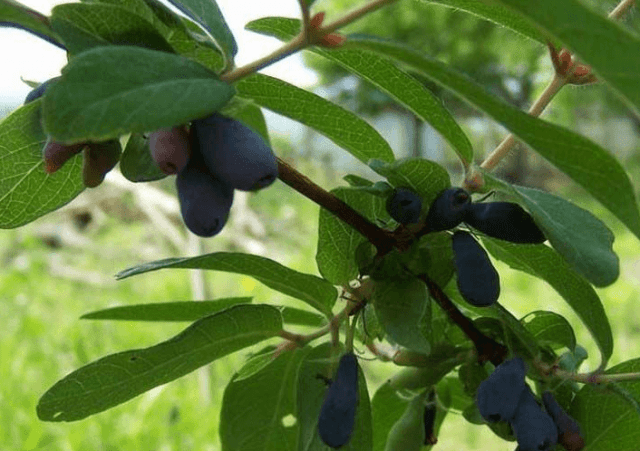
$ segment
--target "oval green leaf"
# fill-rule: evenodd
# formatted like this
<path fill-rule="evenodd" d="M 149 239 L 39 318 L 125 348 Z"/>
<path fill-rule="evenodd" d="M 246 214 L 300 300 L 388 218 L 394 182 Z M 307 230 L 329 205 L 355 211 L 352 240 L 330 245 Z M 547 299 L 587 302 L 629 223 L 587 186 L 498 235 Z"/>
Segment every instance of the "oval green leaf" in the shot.
<path fill-rule="evenodd" d="M 186 258 L 171 258 L 147 263 L 127 269 L 118 273 L 115 278 L 121 279 L 140 274 L 167 268 L 180 268 L 214 270 L 247 275 L 252 277 L 269 287 L 275 290 L 301 300 L 323 313 L 329 315 L 337 297 L 337 290 L 328 281 L 312 275 L 298 272 L 282 265 L 273 260 L 255 255 L 238 253 L 219 252 Z"/>
<path fill-rule="evenodd" d="M 82 53 L 72 60 L 63 70 L 61 79 L 47 91 L 44 99 L 43 112 L 45 131 L 55 139 L 65 143 L 78 142 L 86 140 L 101 141 L 132 132 L 146 132 L 186 123 L 196 118 L 207 116 L 225 105 L 235 93 L 233 87 L 217 79 L 215 74 L 194 61 L 178 55 L 130 46 L 109 46 L 95 48 Z"/>
<path fill-rule="evenodd" d="M 277 335 L 282 328 L 282 320 L 278 310 L 272 306 L 240 305 L 199 320 L 171 339 L 149 348 L 126 351 L 108 356 L 91 363 L 71 373 L 51 387 L 40 399 L 37 406 L 38 417 L 44 421 L 76 421 L 111 408 L 129 400 L 153 388 L 181 377 L 219 358 Z"/>

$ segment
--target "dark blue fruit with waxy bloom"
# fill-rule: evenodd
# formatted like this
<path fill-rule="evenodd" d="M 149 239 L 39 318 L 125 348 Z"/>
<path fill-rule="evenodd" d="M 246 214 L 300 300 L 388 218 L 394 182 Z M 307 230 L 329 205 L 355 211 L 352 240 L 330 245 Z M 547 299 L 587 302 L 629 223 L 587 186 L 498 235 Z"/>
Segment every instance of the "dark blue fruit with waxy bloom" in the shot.
<path fill-rule="evenodd" d="M 234 189 L 213 176 L 199 156 L 194 153 L 185 168 L 176 176 L 176 184 L 181 213 L 184 222 L 191 232 L 202 237 L 211 237 L 220 232 L 226 223 L 233 200 Z"/>
<path fill-rule="evenodd" d="M 521 396 L 513 419 L 510 423 L 519 446 L 520 451 L 548 451 L 554 449 L 558 439 L 558 435 L 556 426 L 552 418 L 545 412 L 541 409 L 529 387 L 527 386 Z"/>
<path fill-rule="evenodd" d="M 457 231 L 453 234 L 452 243 L 454 258 L 454 264 L 456 268 L 458 289 L 465 300 L 471 304 L 478 307 L 490 306 L 497 301 L 500 291 L 499 276 L 492 264 L 486 252 L 482 247 L 468 232 Z"/>
<path fill-rule="evenodd" d="M 584 439 L 581 434 L 581 430 L 577 421 L 566 413 L 558 403 L 551 392 L 545 391 L 542 395 L 542 400 L 547 412 L 552 418 L 558 430 L 558 441 L 567 451 L 577 451 L 583 449 L 585 445 Z"/>
<path fill-rule="evenodd" d="M 519 205 L 515 203 L 503 202 L 493 202 L 489 203 L 483 203 L 473 204 L 468 207 L 468 212 L 464 221 L 473 227 L 489 236 L 516 243 L 525 243 L 536 244 L 543 243 L 546 239 L 543 233 L 535 223 L 531 215 L 527 212 Z"/>
<path fill-rule="evenodd" d="M 41 97 L 49 86 L 57 81 L 61 77 L 54 77 L 42 83 L 31 91 L 29 93 L 26 97 L 24 103 L 25 104 L 29 103 Z"/>
<path fill-rule="evenodd" d="M 258 134 L 238 121 L 215 113 L 211 116 L 193 121 L 191 132 L 194 148 L 199 149 L 209 170 L 215 177 L 233 188 L 245 191 L 259 190 L 268 186 L 274 182 L 278 176 L 278 170 L 277 161 L 272 150 Z"/>
<path fill-rule="evenodd" d="M 325 444 L 333 448 L 339 448 L 348 442 L 354 429 L 356 410 L 358 399 L 358 366 L 357 359 L 353 353 L 346 353 L 341 358 L 334 378 L 328 388 L 322 405 L 318 422 L 318 430 L 320 437 Z"/>
<path fill-rule="evenodd" d="M 440 193 L 431 206 L 425 219 L 426 225 L 430 231 L 441 231 L 450 229 L 460 224 L 463 220 L 466 214 L 467 209 L 471 202 L 471 197 L 463 188 L 449 188 Z"/>
<path fill-rule="evenodd" d="M 525 385 L 526 367 L 524 362 L 520 357 L 515 357 L 500 364 L 488 378 L 481 383 L 477 391 L 476 400 L 479 411 L 482 417 L 489 422 L 504 421 L 508 421 L 514 418 L 520 397 L 525 389 Z"/>
<path fill-rule="evenodd" d="M 388 198 L 386 206 L 387 211 L 392 218 L 401 224 L 409 224 L 418 223 L 422 207 L 422 200 L 420 196 L 411 190 L 404 188 L 396 188 L 391 196 Z"/>

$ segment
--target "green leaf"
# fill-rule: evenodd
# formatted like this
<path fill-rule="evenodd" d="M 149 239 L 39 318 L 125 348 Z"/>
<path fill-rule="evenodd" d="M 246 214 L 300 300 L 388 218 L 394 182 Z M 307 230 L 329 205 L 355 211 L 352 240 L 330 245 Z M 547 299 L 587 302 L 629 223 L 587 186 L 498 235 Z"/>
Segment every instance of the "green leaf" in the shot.
<path fill-rule="evenodd" d="M 18 109 L 0 122 L 0 228 L 13 228 L 23 225 L 65 205 L 83 191 L 84 187 L 81 176 L 82 156 L 78 155 L 70 160 L 58 171 L 52 175 L 45 173 L 42 155 L 42 150 L 47 139 L 41 128 L 40 121 L 41 100 L 36 100 Z"/>
<path fill-rule="evenodd" d="M 555 349 L 566 347 L 573 352 L 576 347 L 576 338 L 573 329 L 568 321 L 562 316 L 556 313 L 548 311 L 533 311 L 520 320 L 526 328 L 535 338 L 538 343 L 542 345 L 548 345 Z"/>
<path fill-rule="evenodd" d="M 423 210 L 427 211 L 431 204 L 441 191 L 451 186 L 449 175 L 445 168 L 427 159 L 411 157 L 399 160 L 390 164 L 381 164 L 375 160 L 369 163 L 373 170 L 379 174 L 387 178 L 390 183 L 396 187 L 407 187 L 412 189 L 419 194 L 423 202 Z"/>
<path fill-rule="evenodd" d="M 297 451 L 329 451 L 333 450 L 322 442 L 317 432 L 317 425 L 320 411 L 326 392 L 326 384 L 318 378 L 319 374 L 331 379 L 337 366 L 336 361 L 332 364 L 330 359 L 331 347 L 328 342 L 315 348 L 306 355 L 300 366 L 298 373 L 296 405 L 297 403 L 297 423 L 299 424 L 298 443 Z M 355 426 L 349 442 L 339 449 L 343 451 L 371 451 L 373 447 L 372 442 L 372 416 L 369 396 L 362 368 L 358 367 L 358 403 L 356 411 Z"/>
<path fill-rule="evenodd" d="M 160 169 L 152 158 L 150 151 L 148 138 L 144 135 L 140 133 L 131 133 L 121 157 L 119 165 L 120 170 L 124 177 L 133 182 L 145 182 L 159 180 L 168 177 Z"/>
<path fill-rule="evenodd" d="M 579 422 L 586 444 L 585 450 L 594 451 L 636 451 L 640 440 L 640 416 L 632 404 L 613 392 L 605 388 L 593 385 L 585 385 L 575 397 L 568 413 Z M 640 373 L 640 359 L 634 359 L 619 364 L 607 370 L 604 374 L 633 373 Z M 619 387 L 629 393 L 636 400 L 640 400 L 640 381 L 617 382 Z"/>
<path fill-rule="evenodd" d="M 538 357 L 540 353 L 540 348 L 533 334 L 527 329 L 523 325 L 515 316 L 499 303 L 495 303 L 490 308 L 498 319 L 502 322 L 504 328 L 512 334 L 510 341 L 511 349 L 515 354 L 522 355 L 528 354 L 532 359 Z"/>
<path fill-rule="evenodd" d="M 142 304 L 113 307 L 84 314 L 80 319 L 109 320 L 146 321 L 187 321 L 191 322 L 226 309 L 234 305 L 250 303 L 253 299 L 250 297 L 234 297 L 232 298 L 223 298 L 212 301 L 188 301 Z"/>
<path fill-rule="evenodd" d="M 552 286 L 565 300 L 581 319 L 590 332 L 600 350 L 602 357 L 601 367 L 605 366 L 613 351 L 613 339 L 610 325 L 601 301 L 591 285 L 571 268 L 559 255 L 550 248 L 544 245 L 515 244 L 500 240 L 483 237 L 483 243 L 492 256 L 507 263 L 511 268 L 522 271 L 544 280 Z"/>
<path fill-rule="evenodd" d="M 237 45 L 233 36 L 215 0 L 170 0 L 168 1 L 205 29 L 217 43 L 226 56 L 228 60 L 232 61 L 237 52 Z"/>
<path fill-rule="evenodd" d="M 135 0 L 139 2 L 143 2 L 153 15 L 152 22 L 161 32 L 177 53 L 194 60 L 218 73 L 224 69 L 225 61 L 221 51 L 209 37 L 203 34 L 204 32 L 199 26 L 177 14 L 157 0 Z M 131 3 L 127 0 L 109 0 L 109 2 L 125 3 L 131 7 Z M 148 13 L 139 13 L 148 18 Z M 141 11 L 141 7 L 135 11 Z"/>
<path fill-rule="evenodd" d="M 422 332 L 422 324 L 431 319 L 426 316 L 429 299 L 425 284 L 416 278 L 407 280 L 399 280 L 377 281 L 372 296 L 372 301 L 375 307 L 376 315 L 384 327 L 389 337 L 398 344 L 415 351 L 429 354 L 431 347 L 429 342 Z"/>
<path fill-rule="evenodd" d="M 373 415 L 372 417 L 373 437 L 373 451 L 384 451 L 388 433 L 397 420 L 401 417 L 408 403 L 408 399 L 401 398 L 398 394 L 396 390 L 392 388 L 388 380 L 377 390 L 372 399 L 371 403 Z"/>
<path fill-rule="evenodd" d="M 305 348 L 283 353 L 269 364 L 256 373 L 239 381 L 236 375 L 225 389 L 220 417 L 220 437 L 223 449 L 229 451 L 294 451 L 296 446 L 296 438 L 299 426 L 298 422 L 288 427 L 283 424 L 283 419 L 290 415 L 295 417 L 296 407 L 297 372 L 302 360 L 311 349 Z M 267 353 L 268 357 L 273 358 Z"/>
<path fill-rule="evenodd" d="M 329 315 L 337 297 L 337 290 L 327 281 L 315 276 L 295 271 L 267 258 L 249 254 L 220 252 L 185 258 L 171 258 L 147 263 L 130 268 L 120 272 L 116 276 L 117 280 L 148 272 L 168 268 L 183 268 L 213 270 L 222 271 L 251 276 L 271 288 L 280 292 L 301 300 L 323 313 Z"/>
<path fill-rule="evenodd" d="M 602 287 L 612 284 L 619 277 L 619 260 L 612 247 L 615 236 L 603 222 L 587 211 L 564 199 L 539 190 L 499 182 L 502 187 L 522 201 L 543 231 L 553 246 L 573 268 L 598 287 Z"/>
<path fill-rule="evenodd" d="M 389 432 L 385 449 L 387 451 L 420 451 L 424 443 L 425 437 L 425 430 L 423 416 L 424 414 L 427 391 L 423 392 L 413 397 L 408 404 L 401 416 L 393 425 Z"/>
<path fill-rule="evenodd" d="M 509 9 L 493 3 L 474 0 L 422 0 L 423 2 L 440 4 L 458 10 L 462 10 L 507 28 L 526 37 L 539 42 L 545 44 L 548 40 L 540 30 L 520 15 L 514 12 Z"/>
<path fill-rule="evenodd" d="M 366 163 L 369 159 L 374 158 L 389 162 L 394 160 L 393 153 L 389 145 L 379 133 L 365 121 L 358 116 L 335 104 L 317 95 L 275 78 L 260 74 L 255 74 L 238 81 L 235 86 L 241 96 L 251 99 L 263 107 L 306 125 L 314 129 L 325 136 L 360 160 Z"/>
<path fill-rule="evenodd" d="M 434 95 L 421 83 L 413 77 L 400 69 L 388 59 L 371 52 L 356 48 L 350 49 L 348 43 L 343 47 L 330 50 L 322 47 L 313 46 L 308 49 L 313 52 L 334 61 L 349 71 L 369 82 L 383 92 L 387 94 L 422 120 L 428 123 L 446 139 L 464 163 L 469 164 L 473 159 L 473 149 L 469 140 L 452 116 L 439 99 Z M 300 21 L 296 19 L 269 17 L 247 23 L 246 28 L 252 31 L 275 37 L 283 41 L 290 41 L 298 34 L 300 27 Z"/>
<path fill-rule="evenodd" d="M 0 0 L 0 26 L 5 26 L 23 29 L 41 38 L 58 47 L 64 49 L 64 45 L 60 42 L 59 38 L 51 28 L 46 17 L 22 4 L 14 0 Z"/>
<path fill-rule="evenodd" d="M 264 116 L 259 106 L 257 106 L 254 102 L 242 98 L 238 96 L 234 96 L 222 109 L 219 113 L 233 118 L 239 121 L 260 135 L 269 146 L 270 144 L 270 139 L 268 130 Z"/>
<path fill-rule="evenodd" d="M 456 72 L 448 66 L 405 47 L 385 41 L 362 38 L 353 38 L 351 44 L 385 54 L 418 71 L 428 78 L 448 89 L 471 104 L 484 111 L 509 130 L 517 137 L 579 184 L 624 223 L 640 239 L 640 214 L 632 185 L 624 169 L 618 161 L 605 150 L 585 137 L 556 125 L 531 116 L 494 97 L 470 79 Z"/>
<path fill-rule="evenodd" d="M 185 123 L 197 118 L 206 116 L 219 109 L 229 101 L 234 94 L 234 88 L 218 79 L 215 74 L 197 63 L 177 55 L 130 46 L 110 46 L 91 49 L 77 56 L 64 68 L 61 79 L 48 89 L 44 99 L 43 112 L 45 131 L 58 141 L 68 143 L 86 140 L 100 141 L 133 132 L 145 132 Z"/>
<path fill-rule="evenodd" d="M 71 373 L 51 387 L 41 398 L 37 406 L 38 417 L 44 421 L 75 421 L 108 409 L 131 399 L 153 388 L 176 379 L 219 358 L 274 336 L 283 328 L 280 313 L 272 306 L 239 305 L 222 312 L 199 320 L 171 339 L 149 348 L 126 351 L 108 356 L 91 363 Z"/>
<path fill-rule="evenodd" d="M 304 326 L 317 327 L 323 326 L 327 324 L 327 318 L 321 316 L 314 312 L 299 309 L 291 307 L 287 307 L 277 306 L 280 308 L 284 323 Z"/>
<path fill-rule="evenodd" d="M 623 100 L 640 116 L 640 38 L 610 19 L 598 13 L 576 0 L 564 0 L 561 9 L 554 0 L 541 0 L 534 3 L 527 0 L 498 0 L 503 4 L 522 14 L 548 33 L 561 41 L 583 61 L 592 67 L 599 79 L 606 81 Z"/>
<path fill-rule="evenodd" d="M 371 187 L 374 183 L 364 178 L 357 175 L 352 174 L 348 174 L 342 178 L 352 187 Z"/>
<path fill-rule="evenodd" d="M 109 45 L 133 45 L 166 52 L 173 52 L 172 48 L 159 31 L 146 19 L 120 6 L 100 3 L 72 3 L 55 6 L 52 10 L 51 25 L 67 47 L 68 51 L 72 56 L 94 47 Z"/>
<path fill-rule="evenodd" d="M 318 245 L 316 256 L 316 260 L 319 270 L 323 277 L 335 285 L 342 285 L 354 279 L 358 274 L 358 267 L 355 252 L 358 246 L 367 240 L 364 236 L 329 212 L 324 209 L 320 209 L 319 216 Z M 333 194 L 373 222 L 380 221 L 386 222 L 391 219 L 386 211 L 384 199 L 361 191 L 356 188 L 343 187 L 332 190 Z"/>

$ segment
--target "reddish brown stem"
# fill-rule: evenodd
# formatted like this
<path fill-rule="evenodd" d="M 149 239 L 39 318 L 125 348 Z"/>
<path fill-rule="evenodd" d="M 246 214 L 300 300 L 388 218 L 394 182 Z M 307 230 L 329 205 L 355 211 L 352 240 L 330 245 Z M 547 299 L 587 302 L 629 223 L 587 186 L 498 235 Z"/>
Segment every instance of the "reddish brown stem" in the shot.
<path fill-rule="evenodd" d="M 397 243 L 392 234 L 376 226 L 340 199 L 323 189 L 308 178 L 280 159 L 278 159 L 279 179 L 292 188 L 327 210 L 352 227 L 364 236 L 378 249 L 379 254 L 384 254 L 391 250 Z"/>
<path fill-rule="evenodd" d="M 496 366 L 500 364 L 505 358 L 508 351 L 505 346 L 488 337 L 475 327 L 474 323 L 462 313 L 435 282 L 429 279 L 427 275 L 423 274 L 418 276 L 427 286 L 430 294 L 453 321 L 456 323 L 475 345 L 478 355 L 479 362 L 491 361 Z"/>

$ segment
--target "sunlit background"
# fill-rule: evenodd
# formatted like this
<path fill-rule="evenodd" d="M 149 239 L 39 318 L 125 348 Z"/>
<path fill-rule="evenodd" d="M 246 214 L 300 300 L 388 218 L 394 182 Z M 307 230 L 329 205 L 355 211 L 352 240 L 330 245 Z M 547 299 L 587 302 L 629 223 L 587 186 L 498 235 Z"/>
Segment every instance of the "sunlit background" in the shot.
<path fill-rule="evenodd" d="M 19 229 L 0 231 L 0 450 L 219 450 L 218 423 L 224 387 L 249 354 L 241 351 L 111 410 L 75 423 L 42 423 L 36 418 L 35 407 L 42 393 L 65 374 L 106 354 L 157 344 L 182 330 L 186 324 L 148 324 L 78 320 L 83 313 L 118 305 L 250 295 L 258 302 L 294 302 L 246 277 L 185 271 L 154 273 L 116 282 L 112 274 L 144 261 L 216 251 L 241 251 L 264 255 L 296 269 L 316 274 L 315 257 L 318 207 L 280 183 L 256 194 L 236 196 L 230 222 L 219 236 L 203 241 L 187 235 L 181 224 L 172 178 L 145 184 L 130 184 L 115 170 L 99 188 L 87 190 L 66 207 Z M 524 110 L 550 79 L 552 69 L 545 49 L 493 25 L 427 2 L 406 1 L 371 17 L 371 23 L 352 29 L 396 38 L 452 64 L 484 84 L 492 92 Z M 459 165 L 447 144 L 430 128 L 368 86 L 319 59 L 294 55 L 268 68 L 264 72 L 313 91 L 363 115 L 390 142 L 397 156 L 417 155 L 437 160 L 451 170 L 453 183 L 459 183 Z M 615 285 L 599 291 L 611 321 L 616 342 L 612 364 L 640 355 L 640 321 L 636 312 L 640 296 L 640 244 L 617 220 L 532 152 L 516 148 L 499 171 L 507 180 L 560 193 L 604 219 L 617 235 L 614 247 L 621 259 L 621 278 Z M 635 186 L 640 186 L 640 123 L 602 86 L 566 89 L 557 97 L 545 117 L 590 137 L 623 160 Z M 30 89 L 21 79 L 41 82 L 58 75 L 65 62 L 65 52 L 21 30 L 0 28 L 0 118 L 19 107 Z M 265 111 L 275 152 L 328 190 L 340 184 L 347 171 L 372 176 L 343 151 L 315 132 L 280 116 Z M 534 310 L 551 310 L 565 315 L 575 328 L 579 343 L 591 353 L 584 370 L 593 369 L 598 363 L 598 352 L 586 329 L 558 295 L 544 283 L 498 264 L 502 283 L 501 302 L 518 317 Z M 238 43 L 237 65 L 243 65 L 278 48 L 278 41 L 243 30 L 245 22 L 264 16 L 299 17 L 296 0 L 218 0 Z M 471 426 L 455 411 L 448 416 L 435 451 L 512 451 L 516 446 L 495 437 L 486 427 Z M 456 116 L 471 140 L 479 160 L 504 137 L 504 131 L 484 116 L 434 86 L 429 85 Z M 371 394 L 395 369 L 389 364 L 363 361 Z M 359 2 L 352 0 L 319 0 L 314 7 L 334 17 Z M 26 5 L 48 14 L 57 1 L 23 0 Z M 589 2 L 607 12 L 616 2 L 595 0 Z M 636 12 L 624 24 L 639 32 Z"/>

